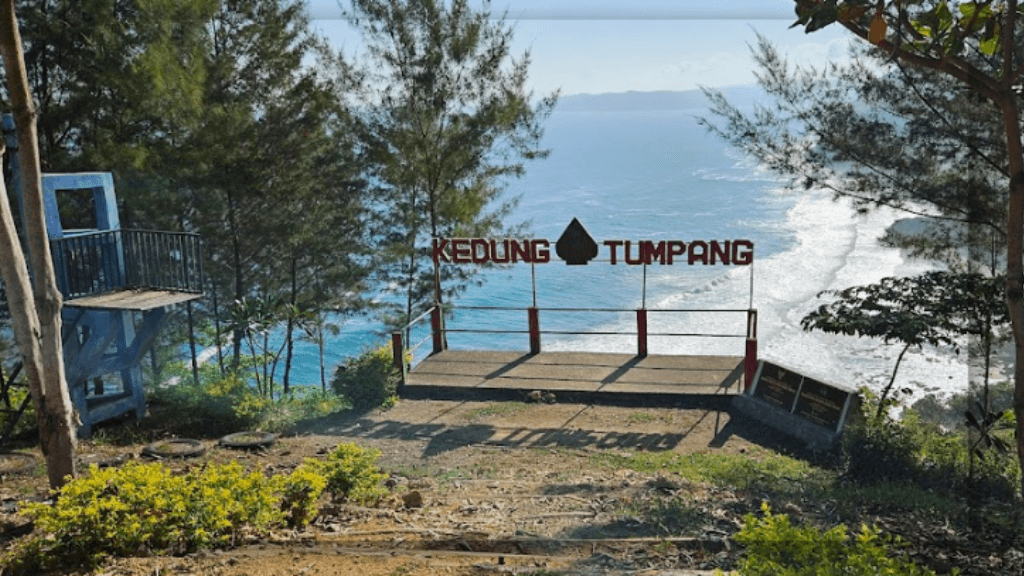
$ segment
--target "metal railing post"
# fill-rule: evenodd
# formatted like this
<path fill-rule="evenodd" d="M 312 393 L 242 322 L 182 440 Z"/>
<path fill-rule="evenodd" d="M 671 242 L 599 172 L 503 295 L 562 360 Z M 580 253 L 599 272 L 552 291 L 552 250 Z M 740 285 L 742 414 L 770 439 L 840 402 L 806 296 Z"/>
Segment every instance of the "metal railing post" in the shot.
<path fill-rule="evenodd" d="M 535 355 L 541 353 L 541 344 L 539 318 L 539 310 L 535 307 L 531 307 L 527 309 L 528 311 L 529 334 L 530 344 L 530 354 Z"/>
<path fill-rule="evenodd" d="M 401 331 L 396 331 L 392 333 L 392 340 L 393 362 L 400 375 L 399 384 L 399 394 L 403 391 L 406 384 L 407 369 L 405 359 L 405 352 L 402 335 Z"/>
<path fill-rule="evenodd" d="M 747 315 L 747 327 L 746 350 L 744 364 L 744 391 L 749 391 L 753 383 L 757 368 L 757 311 L 753 309 L 749 309 Z"/>
<path fill-rule="evenodd" d="M 642 308 L 636 311 L 638 346 L 638 351 L 637 355 L 640 357 L 646 357 L 648 354 L 648 339 L 647 316 L 647 310 Z"/>
<path fill-rule="evenodd" d="M 431 311 L 431 324 L 433 340 L 433 354 L 438 354 L 445 349 L 442 324 L 442 312 L 440 306 L 435 305 Z"/>

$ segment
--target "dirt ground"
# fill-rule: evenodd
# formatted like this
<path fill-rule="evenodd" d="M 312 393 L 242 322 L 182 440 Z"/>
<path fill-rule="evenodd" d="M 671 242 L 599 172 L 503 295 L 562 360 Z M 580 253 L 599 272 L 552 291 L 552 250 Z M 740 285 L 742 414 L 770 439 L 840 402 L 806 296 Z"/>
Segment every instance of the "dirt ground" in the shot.
<path fill-rule="evenodd" d="M 207 452 L 201 457 L 167 462 L 178 467 L 233 460 L 271 472 L 287 472 L 308 457 L 318 457 L 342 441 L 381 450 L 380 466 L 388 473 L 393 495 L 381 506 L 366 508 L 323 501 L 318 518 L 303 532 L 281 532 L 237 548 L 204 552 L 183 557 L 141 557 L 112 559 L 96 573 L 111 576 L 207 574 L 229 576 L 336 574 L 346 576 L 410 576 L 504 574 L 710 574 L 715 567 L 731 568 L 736 558 L 724 536 L 736 532 L 742 509 L 730 506 L 731 497 L 671 475 L 620 470 L 597 464 L 594 455 L 668 451 L 684 454 L 710 451 L 754 453 L 786 449 L 785 440 L 719 410 L 505 402 L 455 402 L 406 399 L 388 411 L 357 415 L 342 414 L 310 423 L 261 452 L 244 452 L 218 447 L 215 439 L 202 440 Z M 42 497 L 46 494 L 45 478 L 39 466 L 32 475 L 10 475 L 1 480 L 0 543 L 26 529 L 16 513 L 17 503 L 27 497 Z M 678 502 L 715 502 L 681 532 L 646 520 L 642 510 L 664 505 L 666 495 L 678 495 Z M 139 457 L 142 445 L 114 445 L 86 440 L 80 446 L 82 462 L 108 463 Z"/>

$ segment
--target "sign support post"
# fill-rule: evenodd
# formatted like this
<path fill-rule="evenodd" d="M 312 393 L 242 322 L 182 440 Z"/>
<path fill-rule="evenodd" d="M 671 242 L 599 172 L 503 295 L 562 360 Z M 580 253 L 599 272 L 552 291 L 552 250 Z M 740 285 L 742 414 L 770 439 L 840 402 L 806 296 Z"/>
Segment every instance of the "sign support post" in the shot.
<path fill-rule="evenodd" d="M 758 361 L 757 354 L 757 311 L 753 309 L 749 309 L 747 315 L 747 333 L 744 366 L 744 390 L 749 391 L 754 380 L 755 374 L 757 370 Z"/>
<path fill-rule="evenodd" d="M 647 310 L 643 308 L 636 310 L 638 345 L 638 351 L 637 355 L 640 357 L 646 357 L 648 354 L 648 343 L 647 314 Z"/>
<path fill-rule="evenodd" d="M 528 308 L 529 337 L 530 345 L 530 355 L 536 355 L 541 353 L 541 345 L 539 319 L 539 309 L 536 306 Z"/>

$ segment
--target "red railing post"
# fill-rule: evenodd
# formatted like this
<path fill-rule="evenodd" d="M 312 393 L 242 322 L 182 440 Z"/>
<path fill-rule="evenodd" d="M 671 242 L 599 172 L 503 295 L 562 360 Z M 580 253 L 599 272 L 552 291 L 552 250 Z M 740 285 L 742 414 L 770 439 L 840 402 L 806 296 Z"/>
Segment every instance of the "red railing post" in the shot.
<path fill-rule="evenodd" d="M 541 353 L 541 344 L 539 320 L 539 310 L 535 307 L 529 307 L 528 311 L 529 337 L 530 343 L 530 354 L 535 355 Z"/>
<path fill-rule="evenodd" d="M 406 383 L 407 366 L 405 360 L 405 352 L 402 335 L 401 331 L 394 331 L 392 335 L 393 363 L 400 376 L 399 387 L 403 389 Z"/>
<path fill-rule="evenodd" d="M 647 309 L 639 309 L 636 311 L 637 325 L 638 349 L 638 357 L 645 357 L 648 355 L 647 322 Z"/>
<path fill-rule="evenodd" d="M 435 305 L 431 312 L 431 322 L 433 345 L 433 354 L 438 354 L 444 350 L 444 343 L 442 323 L 442 312 L 440 306 Z"/>
<path fill-rule="evenodd" d="M 746 348 L 744 371 L 744 390 L 749 391 L 753 383 L 757 368 L 757 310 L 748 309 Z"/>

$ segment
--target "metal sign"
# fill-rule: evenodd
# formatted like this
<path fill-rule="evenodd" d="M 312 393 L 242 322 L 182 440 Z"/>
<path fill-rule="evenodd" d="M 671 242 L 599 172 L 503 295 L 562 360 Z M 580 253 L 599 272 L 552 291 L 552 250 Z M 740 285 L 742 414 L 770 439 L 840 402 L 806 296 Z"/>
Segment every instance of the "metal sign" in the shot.
<path fill-rule="evenodd" d="M 598 257 L 602 245 L 607 252 L 609 264 L 644 265 L 702 264 L 707 265 L 749 265 L 753 263 L 754 243 L 749 240 L 693 240 L 686 242 L 679 240 L 605 240 L 598 244 L 578 219 L 574 218 L 554 245 L 556 255 L 568 265 L 584 265 Z M 432 256 L 435 263 L 472 264 L 501 264 L 522 262 L 541 265 L 551 261 L 551 241 L 542 239 L 433 238 Z"/>

